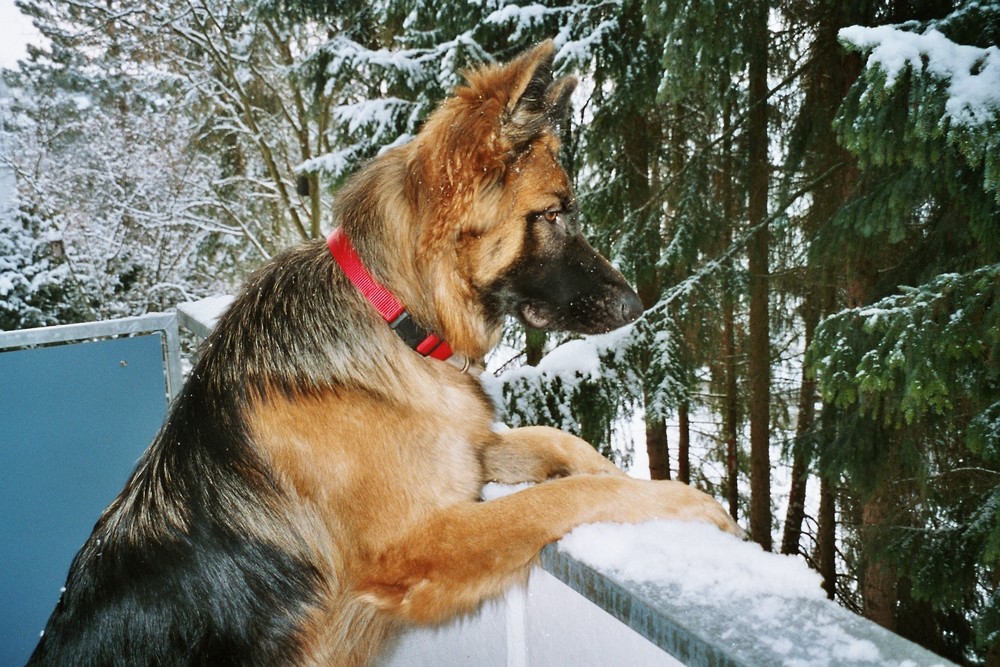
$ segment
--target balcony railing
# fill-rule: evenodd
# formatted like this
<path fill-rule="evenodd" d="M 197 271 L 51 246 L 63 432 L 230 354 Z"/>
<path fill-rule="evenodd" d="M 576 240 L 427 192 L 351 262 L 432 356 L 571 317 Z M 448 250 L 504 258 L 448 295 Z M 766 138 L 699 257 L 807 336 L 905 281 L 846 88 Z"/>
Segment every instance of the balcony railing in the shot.
<path fill-rule="evenodd" d="M 427 666 L 445 664 L 508 667 L 571 665 L 651 667 L 660 665 L 844 667 L 866 665 L 926 666 L 953 664 L 825 599 L 818 576 L 799 559 L 764 552 L 755 544 L 740 542 L 705 525 L 676 522 L 653 522 L 636 526 L 604 524 L 581 527 L 559 542 L 545 548 L 524 592 L 516 590 L 469 619 L 462 619 L 442 628 L 411 630 L 380 664 L 384 667 Z"/>

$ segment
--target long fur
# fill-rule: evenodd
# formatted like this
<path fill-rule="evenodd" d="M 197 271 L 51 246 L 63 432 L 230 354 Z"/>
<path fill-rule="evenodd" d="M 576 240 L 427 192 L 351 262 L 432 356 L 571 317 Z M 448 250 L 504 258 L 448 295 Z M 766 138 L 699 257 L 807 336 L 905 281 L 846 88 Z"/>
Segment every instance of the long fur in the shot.
<path fill-rule="evenodd" d="M 407 623 L 436 623 L 473 609 L 522 578 L 540 548 L 580 523 L 607 519 L 630 521 L 665 516 L 706 520 L 738 533 L 719 504 L 685 485 L 632 481 L 575 437 L 544 427 L 493 433 L 493 409 L 477 380 L 449 364 L 423 358 L 398 339 L 317 240 L 286 252 L 255 272 L 207 340 L 184 388 L 126 487 L 103 515 L 71 566 L 66 586 L 30 665 L 368 665 L 398 628 Z M 418 137 L 367 165 L 338 196 L 336 216 L 371 273 L 401 300 L 424 328 L 442 333 L 460 356 L 479 360 L 497 340 L 503 317 L 510 315 L 552 328 L 586 331 L 616 327 L 638 316 L 638 300 L 619 274 L 579 236 L 568 178 L 557 163 L 557 126 L 575 82 L 551 79 L 552 44 L 547 42 L 506 65 L 481 68 L 428 121 Z M 488 503 L 477 502 L 481 486 L 487 480 L 539 482 L 535 488 Z"/>

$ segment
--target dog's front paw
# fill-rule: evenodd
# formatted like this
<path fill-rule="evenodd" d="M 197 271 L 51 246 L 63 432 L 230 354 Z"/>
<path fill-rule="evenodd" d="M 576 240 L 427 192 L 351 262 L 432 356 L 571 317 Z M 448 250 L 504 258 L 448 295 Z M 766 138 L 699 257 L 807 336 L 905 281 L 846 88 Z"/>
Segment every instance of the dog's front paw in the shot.
<path fill-rule="evenodd" d="M 549 466 L 547 478 L 550 479 L 582 474 L 600 475 L 604 474 L 621 475 L 626 474 L 613 463 L 601 455 L 591 444 L 580 438 L 555 428 L 536 426 L 522 429 L 537 438 L 543 438 L 551 444 L 552 455 L 548 462 Z"/>
<path fill-rule="evenodd" d="M 713 497 L 689 485 L 674 481 L 637 481 L 636 510 L 643 515 L 641 520 L 656 519 L 673 519 L 702 521 L 713 524 L 722 530 L 742 538 L 746 537 L 745 531 L 736 523 L 722 505 Z"/>

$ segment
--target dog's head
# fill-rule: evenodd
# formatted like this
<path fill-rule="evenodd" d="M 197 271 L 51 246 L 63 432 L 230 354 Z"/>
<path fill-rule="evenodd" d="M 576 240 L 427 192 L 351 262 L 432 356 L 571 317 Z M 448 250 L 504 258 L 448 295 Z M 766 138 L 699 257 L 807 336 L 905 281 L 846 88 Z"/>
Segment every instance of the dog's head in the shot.
<path fill-rule="evenodd" d="M 640 300 L 621 275 L 584 240 L 578 225 L 578 206 L 566 173 L 558 162 L 559 128 L 568 118 L 570 97 L 577 83 L 574 77 L 552 78 L 554 47 L 551 41 L 531 49 L 506 65 L 491 65 L 469 72 L 466 86 L 461 87 L 432 114 L 416 138 L 397 152 L 405 164 L 404 197 L 415 223 L 415 278 L 422 283 L 421 293 L 430 299 L 426 323 L 446 337 L 457 352 L 479 357 L 497 342 L 504 315 L 512 315 L 533 328 L 588 333 L 606 332 L 635 320 L 642 311 Z"/>

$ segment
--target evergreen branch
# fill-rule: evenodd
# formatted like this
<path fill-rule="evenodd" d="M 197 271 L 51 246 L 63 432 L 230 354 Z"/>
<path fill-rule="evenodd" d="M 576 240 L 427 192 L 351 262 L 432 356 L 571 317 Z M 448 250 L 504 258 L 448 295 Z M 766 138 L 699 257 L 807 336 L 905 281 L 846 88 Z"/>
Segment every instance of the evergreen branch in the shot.
<path fill-rule="evenodd" d="M 665 315 L 668 307 L 678 298 L 689 296 L 694 287 L 705 278 L 726 267 L 757 233 L 766 229 L 769 225 L 783 216 L 796 200 L 807 194 L 846 164 L 842 162 L 834 165 L 790 194 L 782 205 L 776 208 L 774 212 L 750 227 L 734 240 L 722 254 L 703 265 L 699 270 L 676 285 L 668 289 L 666 293 L 655 306 L 644 313 L 643 318 L 653 312 Z"/>
<path fill-rule="evenodd" d="M 708 153 L 722 142 L 735 136 L 741 131 L 754 109 L 763 104 L 767 104 L 771 98 L 786 87 L 790 85 L 807 69 L 808 65 L 800 65 L 768 91 L 764 97 L 749 106 L 733 120 L 729 129 L 721 133 L 690 156 L 678 170 L 670 174 L 668 178 L 643 206 L 637 207 L 636 212 L 641 212 L 654 205 L 662 204 L 664 196 L 674 188 L 675 184 L 695 160 L 695 158 Z M 797 198 L 793 197 L 792 201 Z"/>

